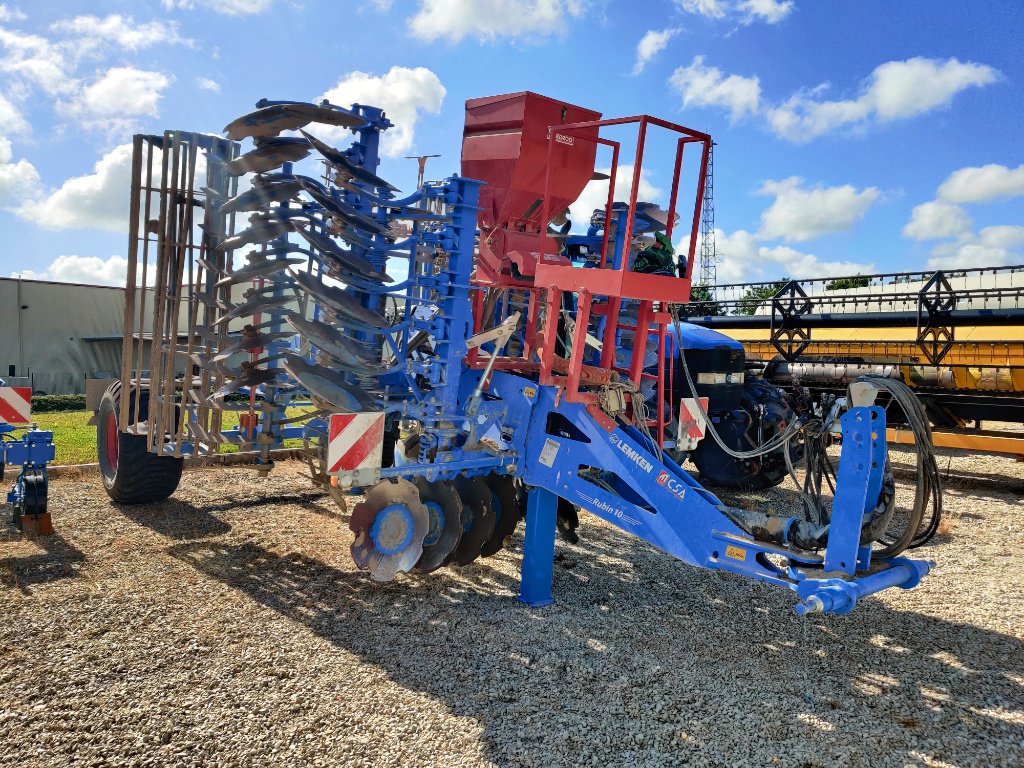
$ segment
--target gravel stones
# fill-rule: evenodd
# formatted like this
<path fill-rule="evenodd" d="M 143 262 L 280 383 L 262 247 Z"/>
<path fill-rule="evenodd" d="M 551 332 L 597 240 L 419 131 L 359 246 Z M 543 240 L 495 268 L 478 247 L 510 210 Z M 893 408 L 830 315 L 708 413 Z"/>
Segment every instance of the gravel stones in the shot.
<path fill-rule="evenodd" d="M 1024 549 L 1024 466 L 1006 458 L 957 455 L 949 463 L 947 532 L 917 554 L 938 560 L 939 568 L 915 591 L 892 590 L 863 600 L 849 617 L 795 617 L 790 593 L 729 575 L 690 568 L 588 515 L 582 516 L 579 547 L 558 542 L 554 606 L 535 610 L 516 602 L 522 529 L 510 549 L 469 566 L 377 585 L 351 563 L 345 518 L 327 497 L 312 491 L 298 464 L 283 462 L 267 480 L 247 470 L 187 470 L 175 499 L 142 508 L 111 505 L 95 477 L 59 477 L 50 484 L 57 537 L 29 542 L 0 527 L 0 766 L 165 765 L 441 766 L 778 765 L 787 766 L 1024 765 Z M 794 496 L 786 486 L 747 500 L 780 507 Z M 911 456 L 893 452 L 898 471 L 912 472 Z"/>

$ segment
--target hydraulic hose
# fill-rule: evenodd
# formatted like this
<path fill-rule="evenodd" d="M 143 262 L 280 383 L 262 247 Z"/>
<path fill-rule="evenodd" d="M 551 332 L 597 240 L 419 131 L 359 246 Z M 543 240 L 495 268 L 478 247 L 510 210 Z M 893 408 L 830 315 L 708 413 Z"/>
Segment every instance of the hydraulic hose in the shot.
<path fill-rule="evenodd" d="M 906 549 L 922 546 L 934 536 L 941 520 L 942 508 L 942 491 L 941 478 L 933 448 L 931 428 L 927 416 L 919 399 L 911 388 L 900 381 L 878 376 L 863 376 L 858 379 L 889 393 L 894 401 L 902 408 L 915 439 L 917 481 L 916 481 L 914 505 L 906 521 L 901 520 L 898 527 L 891 525 L 881 532 L 877 542 L 882 546 L 875 553 L 882 557 L 893 557 Z"/>

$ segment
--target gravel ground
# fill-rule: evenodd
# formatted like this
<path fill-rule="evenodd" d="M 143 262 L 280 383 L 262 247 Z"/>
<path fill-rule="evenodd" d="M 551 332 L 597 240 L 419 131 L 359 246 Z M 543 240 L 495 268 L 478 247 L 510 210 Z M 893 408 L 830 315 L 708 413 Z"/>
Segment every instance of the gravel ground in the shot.
<path fill-rule="evenodd" d="M 111 505 L 94 476 L 62 477 L 50 483 L 57 536 L 28 543 L 0 525 L 0 766 L 100 765 L 521 766 L 591 765 L 1018 766 L 1024 764 L 1024 576 L 1018 557 L 1024 545 L 1024 466 L 1006 458 L 960 456 L 949 459 L 948 522 L 927 555 L 941 564 L 919 589 L 867 598 L 851 616 L 796 618 L 791 594 L 730 575 L 694 570 L 585 515 L 579 547 L 558 542 L 554 606 L 534 610 L 515 601 L 521 545 L 468 568 L 376 586 L 354 568 L 347 554 L 351 536 L 330 500 L 312 491 L 295 464 L 283 464 L 266 480 L 247 470 L 187 472 L 175 500 L 139 509 Z M 780 488 L 768 502 L 792 493 Z"/>

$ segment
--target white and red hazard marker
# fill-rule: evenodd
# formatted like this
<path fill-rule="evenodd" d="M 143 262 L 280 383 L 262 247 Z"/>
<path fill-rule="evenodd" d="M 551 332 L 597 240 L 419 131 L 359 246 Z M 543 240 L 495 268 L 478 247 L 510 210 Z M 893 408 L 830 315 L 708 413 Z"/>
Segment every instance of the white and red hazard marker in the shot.
<path fill-rule="evenodd" d="M 328 472 L 332 474 L 361 469 L 377 469 L 381 468 L 384 431 L 384 413 L 333 414 L 329 421 Z"/>
<path fill-rule="evenodd" d="M 0 387 L 0 423 L 17 424 L 29 423 L 31 419 L 31 387 Z"/>
<path fill-rule="evenodd" d="M 678 420 L 679 425 L 678 444 L 678 450 L 693 450 L 699 441 L 704 437 L 706 428 L 706 420 L 697 405 L 695 398 L 681 398 Z M 709 401 L 708 397 L 701 397 L 700 402 L 703 409 L 706 413 Z"/>

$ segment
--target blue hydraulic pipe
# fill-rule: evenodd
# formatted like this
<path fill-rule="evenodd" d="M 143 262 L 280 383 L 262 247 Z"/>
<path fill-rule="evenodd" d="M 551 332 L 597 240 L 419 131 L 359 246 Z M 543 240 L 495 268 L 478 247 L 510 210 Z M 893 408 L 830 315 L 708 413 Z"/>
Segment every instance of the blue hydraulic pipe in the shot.
<path fill-rule="evenodd" d="M 860 598 L 894 586 L 906 589 L 914 588 L 935 565 L 934 561 L 923 561 L 900 558 L 895 558 L 887 561 L 891 566 L 885 570 L 851 581 L 837 579 L 811 580 L 801 582 L 797 588 L 798 595 L 804 599 L 795 606 L 796 613 L 801 616 L 811 613 L 827 613 L 844 614 L 852 610 Z"/>

